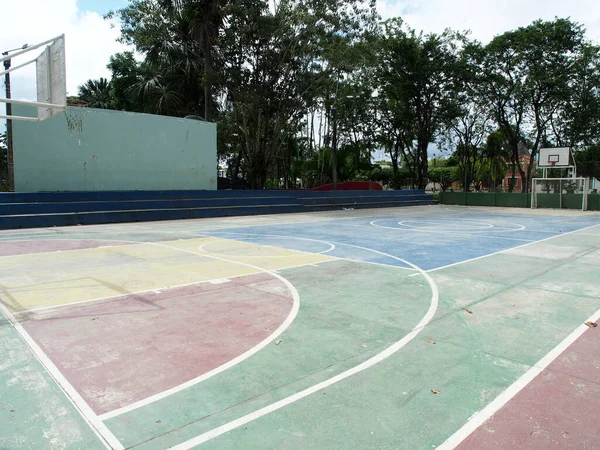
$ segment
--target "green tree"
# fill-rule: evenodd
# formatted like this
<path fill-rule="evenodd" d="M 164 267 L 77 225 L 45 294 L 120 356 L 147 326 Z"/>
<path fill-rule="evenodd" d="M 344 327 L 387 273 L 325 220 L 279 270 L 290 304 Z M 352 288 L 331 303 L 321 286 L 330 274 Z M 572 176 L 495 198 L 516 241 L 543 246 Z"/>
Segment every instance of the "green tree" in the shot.
<path fill-rule="evenodd" d="M 537 154 L 540 147 L 548 144 L 553 119 L 560 108 L 569 99 L 570 81 L 580 76 L 582 67 L 575 63 L 586 47 L 583 27 L 566 19 L 557 19 L 549 22 L 537 21 L 528 26 L 496 36 L 485 48 L 485 55 L 480 71 L 486 75 L 484 91 L 495 121 L 507 138 L 510 148 L 511 165 L 518 170 L 523 180 L 523 192 L 527 191 L 533 168 L 531 163 L 524 169 L 520 156 L 519 147 L 526 141 L 531 142 L 532 160 Z"/>
<path fill-rule="evenodd" d="M 506 162 L 510 155 L 509 146 L 504 134 L 500 131 L 495 131 L 488 136 L 482 153 L 483 157 L 477 172 L 477 177 L 478 181 L 487 183 L 488 187 L 495 192 L 498 182 L 504 179 L 508 170 L 508 166 Z"/>
<path fill-rule="evenodd" d="M 483 142 L 491 130 L 492 118 L 485 98 L 481 93 L 481 86 L 485 81 L 480 72 L 480 67 L 483 51 L 479 43 L 462 40 L 465 44 L 461 51 L 457 65 L 454 81 L 450 86 L 450 90 L 453 101 L 449 106 L 453 109 L 452 114 L 448 114 L 439 141 L 440 145 L 444 146 L 453 151 L 461 180 L 465 191 L 469 191 L 473 181 L 477 176 L 478 168 L 481 164 L 483 156 Z"/>
<path fill-rule="evenodd" d="M 169 10 L 153 0 L 132 0 L 130 5 L 114 13 L 110 13 L 108 17 L 118 17 L 121 23 L 121 33 L 120 42 L 135 46 L 136 50 L 145 57 L 139 64 L 132 55 L 126 53 L 115 55 L 109 64 L 114 79 L 118 84 L 115 88 L 115 99 L 136 111 L 175 116 L 184 116 L 189 114 L 204 115 L 203 63 L 197 41 L 192 32 L 193 28 L 189 15 L 174 9 Z"/>
<path fill-rule="evenodd" d="M 147 107 L 132 94 L 132 88 L 143 76 L 143 71 L 142 64 L 136 61 L 133 52 L 129 51 L 128 52 L 118 53 L 110 57 L 110 61 L 107 67 L 111 72 L 112 76 L 111 81 L 111 94 L 114 104 L 115 109 L 122 110 L 140 112 L 144 112 L 152 109 Z"/>
<path fill-rule="evenodd" d="M 429 181 L 439 184 L 442 191 L 444 192 L 456 181 L 460 180 L 460 172 L 458 167 L 449 166 L 447 167 L 430 167 L 428 174 Z"/>
<path fill-rule="evenodd" d="M 419 188 L 425 187 L 428 164 L 428 150 L 446 121 L 457 112 L 455 98 L 452 94 L 452 85 L 455 81 L 459 64 L 458 44 L 462 38 L 458 34 L 447 31 L 440 35 L 430 34 L 425 36 L 407 28 L 400 19 L 392 19 L 385 24 L 378 76 L 382 95 L 385 100 L 381 106 L 388 110 L 381 114 L 388 118 L 387 122 L 398 131 L 393 137 L 394 145 L 401 151 L 413 170 Z"/>
<path fill-rule="evenodd" d="M 551 132 L 545 137 L 549 144 L 561 147 L 587 147 L 600 142 L 600 135 L 597 130 L 600 122 L 600 77 L 600 46 L 593 45 L 585 41 L 580 50 L 573 59 L 571 72 L 576 75 L 566 80 L 567 86 L 564 101 L 560 102 L 552 112 L 550 120 Z"/>
<path fill-rule="evenodd" d="M 78 96 L 80 100 L 86 103 L 88 107 L 93 108 L 108 109 L 112 109 L 113 103 L 111 93 L 111 87 L 109 82 L 106 78 L 101 78 L 96 80 L 88 80 L 78 88 Z"/>
<path fill-rule="evenodd" d="M 574 152 L 575 161 L 577 166 L 577 172 L 579 176 L 583 177 L 600 179 L 600 143 L 598 143 L 587 147 Z"/>
<path fill-rule="evenodd" d="M 208 121 L 213 121 L 213 89 L 214 67 L 213 62 L 217 40 L 221 29 L 226 19 L 225 7 L 230 2 L 226 0 L 158 0 L 158 3 L 170 13 L 174 12 L 186 18 L 189 26 L 188 34 L 198 43 L 195 48 L 199 49 L 203 64 L 203 77 L 202 82 L 204 89 L 204 118 Z"/>

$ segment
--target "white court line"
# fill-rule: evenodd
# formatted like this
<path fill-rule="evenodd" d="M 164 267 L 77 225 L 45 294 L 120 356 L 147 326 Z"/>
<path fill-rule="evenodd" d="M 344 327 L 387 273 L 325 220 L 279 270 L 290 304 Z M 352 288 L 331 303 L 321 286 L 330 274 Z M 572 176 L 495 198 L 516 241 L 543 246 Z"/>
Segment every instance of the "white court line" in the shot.
<path fill-rule="evenodd" d="M 277 247 L 270 245 L 265 245 L 258 243 L 242 241 L 233 241 L 239 243 L 245 243 L 251 245 L 262 247 L 271 248 L 279 248 L 288 251 L 292 251 L 310 255 L 320 254 L 324 254 L 335 250 L 335 245 L 329 243 L 329 249 L 322 251 L 313 253 L 299 250 L 292 249 L 288 249 L 281 247 Z M 295 255 L 238 255 L 235 257 L 248 258 L 288 258 Z M 216 252 L 211 252 L 210 250 L 206 250 L 205 247 L 213 243 L 219 243 L 219 240 L 207 242 L 199 246 L 199 250 L 204 253 L 209 253 L 214 255 L 233 256 L 235 255 L 227 255 L 226 253 Z"/>
<path fill-rule="evenodd" d="M 530 242 L 522 245 L 513 247 L 492 253 L 462 261 L 444 266 L 439 267 L 426 271 L 429 273 L 437 271 L 456 266 L 481 259 L 500 254 L 513 250 L 523 248 L 533 244 L 544 242 L 564 236 L 577 233 L 577 232 L 586 230 L 600 226 L 600 224 L 596 224 L 598 225 L 594 225 L 569 232 L 564 233 L 539 240 Z"/>
<path fill-rule="evenodd" d="M 215 234 L 228 234 L 241 236 L 264 237 L 278 237 L 282 238 L 303 240 L 324 243 L 328 245 L 338 245 L 356 247 L 350 244 L 332 242 L 309 238 L 303 238 L 299 237 L 275 234 L 257 234 L 246 232 L 235 232 L 219 231 Z M 348 261 L 356 263 L 361 263 L 406 270 L 415 270 L 410 267 L 397 266 L 395 265 L 361 260 L 342 257 L 327 255 L 327 257 L 337 260 Z M 218 237 L 216 238 L 236 242 L 247 242 L 245 241 L 240 241 L 233 238 L 226 238 L 219 236 L 210 235 L 210 237 Z M 382 253 L 372 249 L 366 249 L 372 252 L 380 253 L 383 255 L 387 255 L 386 253 Z M 292 250 L 302 253 L 312 254 L 313 253 L 297 250 Z M 280 270 L 284 270 L 287 268 L 277 269 Z M 397 259 L 396 257 L 390 256 L 392 258 Z M 205 235 L 204 236 L 209 237 L 209 235 Z"/>
<path fill-rule="evenodd" d="M 44 252 L 36 252 L 5 255 L 0 255 L 0 259 L 6 258 L 30 256 L 59 253 L 73 252 L 77 251 L 102 249 L 123 247 L 135 244 L 143 244 L 143 242 L 129 241 L 124 241 L 112 239 L 97 239 L 75 238 L 69 238 L 65 239 L 61 238 L 54 238 L 52 239 L 38 239 L 40 240 L 23 239 L 4 241 L 0 240 L 0 244 L 3 242 L 35 242 L 43 240 L 44 241 L 90 241 L 97 242 L 101 241 L 106 242 L 121 242 L 121 244 L 110 245 L 94 247 L 88 247 L 72 249 L 63 249 Z"/>
<path fill-rule="evenodd" d="M 35 313 L 40 312 L 84 305 L 91 303 L 105 301 L 111 301 L 130 296 L 152 293 L 160 294 L 167 290 L 197 285 L 207 283 L 214 284 L 215 281 L 223 280 L 223 278 L 216 279 L 213 279 L 163 287 L 148 289 L 149 290 L 136 291 L 128 293 L 80 301 L 76 302 L 45 306 L 14 312 L 13 315 L 17 316 L 29 313 Z M 303 264 L 282 267 L 276 270 L 284 270 L 309 266 L 315 263 L 305 263 Z M 227 279 L 232 280 L 238 278 L 255 275 L 257 273 L 248 273 L 250 274 L 232 275 L 227 277 Z M 337 259 L 330 256 L 331 259 L 318 262 L 319 264 L 334 261 Z M 198 255 L 202 257 L 207 255 Z M 265 272 L 262 269 L 260 273 Z"/>
<path fill-rule="evenodd" d="M 270 335 L 258 344 L 242 354 L 222 365 L 200 376 L 172 388 L 143 399 L 101 415 L 99 418 L 104 421 L 147 405 L 167 397 L 204 381 L 242 362 L 261 350 L 274 340 L 288 328 L 295 319 L 298 313 L 300 305 L 300 299 L 299 294 L 291 282 L 274 271 L 265 269 L 246 263 L 183 249 L 159 243 L 146 243 L 153 245 L 182 251 L 188 253 L 240 265 L 246 266 L 271 275 L 285 284 L 293 295 L 293 307 L 283 323 Z"/>
<path fill-rule="evenodd" d="M 104 424 L 93 411 L 90 407 L 63 375 L 50 359 L 18 321 L 14 318 L 8 309 L 0 302 L 0 311 L 4 314 L 11 324 L 31 350 L 40 363 L 54 380 L 62 391 L 71 402 L 87 423 L 107 448 L 115 450 L 121 450 L 125 448 L 120 442 Z"/>
<path fill-rule="evenodd" d="M 434 229 L 420 229 L 405 227 L 406 228 L 398 227 L 393 227 L 385 226 L 377 224 L 380 220 L 369 222 L 371 226 L 378 228 L 395 230 L 395 231 L 418 232 L 430 233 L 439 234 L 448 234 L 456 236 L 463 236 L 481 238 L 496 239 L 516 241 L 533 242 L 529 239 L 513 238 L 487 235 L 483 234 L 477 234 L 463 233 L 459 231 L 445 231 Z M 522 230 L 509 230 L 516 232 Z M 494 232 L 500 232 L 499 230 Z"/>
<path fill-rule="evenodd" d="M 506 404 L 525 387 L 572 344 L 590 328 L 583 323 L 579 326 L 561 342 L 547 354 L 483 409 L 471 417 L 469 421 L 464 425 L 436 449 L 450 450 L 455 448 Z M 593 322 L 600 320 L 600 309 L 586 320 Z"/>
<path fill-rule="evenodd" d="M 304 390 L 276 402 L 228 423 L 175 446 L 170 448 L 176 450 L 186 450 L 199 445 L 246 424 L 328 387 L 336 383 L 363 371 L 381 362 L 394 354 L 415 338 L 432 319 L 437 309 L 439 300 L 439 294 L 437 286 L 434 281 L 427 273 L 417 266 L 407 261 L 379 251 L 355 245 L 332 242 L 337 245 L 345 245 L 356 248 L 370 251 L 390 257 L 410 266 L 421 274 L 426 280 L 431 288 L 432 294 L 431 302 L 428 311 L 418 324 L 402 339 L 368 360 L 344 372 Z"/>
<path fill-rule="evenodd" d="M 408 228 L 424 229 L 438 226 L 446 226 L 450 225 L 449 229 L 454 229 L 467 231 L 485 231 L 495 227 L 493 224 L 479 220 L 471 219 L 462 219 L 458 222 L 451 222 L 456 219 L 449 218 L 451 220 L 443 219 L 431 219 L 404 220 L 397 223 L 403 227 Z M 455 226 L 464 224 L 465 222 L 475 224 L 480 226 L 476 228 L 472 226 L 467 225 L 467 227 L 457 228 Z M 416 226 L 411 224 L 416 223 Z M 430 226 L 426 224 L 433 224 Z M 421 225 L 425 223 L 425 226 Z"/>

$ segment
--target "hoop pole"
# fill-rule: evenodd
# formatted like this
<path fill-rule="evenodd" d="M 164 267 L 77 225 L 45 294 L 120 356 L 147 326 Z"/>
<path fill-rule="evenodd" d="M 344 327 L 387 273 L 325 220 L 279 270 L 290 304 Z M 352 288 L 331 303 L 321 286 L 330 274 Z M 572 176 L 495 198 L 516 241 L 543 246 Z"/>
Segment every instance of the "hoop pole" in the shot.
<path fill-rule="evenodd" d="M 41 102 L 28 101 L 12 99 L 0 98 L 0 103 L 7 103 L 24 105 L 31 106 L 45 107 L 50 108 L 66 110 L 66 105 L 62 104 L 45 103 Z"/>
<path fill-rule="evenodd" d="M 13 67 L 9 69 L 2 72 L 0 72 L 0 76 L 2 76 L 10 73 L 21 68 L 33 63 L 38 59 L 34 59 L 29 61 Z"/>
<path fill-rule="evenodd" d="M 559 178 L 559 209 L 562 209 L 562 178 Z"/>
<path fill-rule="evenodd" d="M 5 56 L 0 58 L 0 62 L 2 62 L 8 59 L 11 59 L 26 53 L 33 50 L 37 49 L 45 45 L 51 44 L 61 39 L 66 35 L 63 34 L 54 38 L 32 46 L 27 47 L 27 48 L 12 54 L 13 55 Z"/>
<path fill-rule="evenodd" d="M 0 119 L 15 120 L 27 121 L 32 122 L 39 122 L 40 120 L 36 117 L 19 116 L 9 115 L 0 115 Z"/>

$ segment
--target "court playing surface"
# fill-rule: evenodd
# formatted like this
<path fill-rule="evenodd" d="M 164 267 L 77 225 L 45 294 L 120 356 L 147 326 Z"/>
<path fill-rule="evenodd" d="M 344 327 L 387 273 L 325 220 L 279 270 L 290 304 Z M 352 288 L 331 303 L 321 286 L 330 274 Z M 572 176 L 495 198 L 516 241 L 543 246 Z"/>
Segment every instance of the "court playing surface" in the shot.
<path fill-rule="evenodd" d="M 0 448 L 271 449 L 416 449 L 599 448 L 600 330 L 584 324 L 600 319 L 600 214 L 590 212 L 429 206 L 393 209 L 26 230 L 0 232 Z"/>

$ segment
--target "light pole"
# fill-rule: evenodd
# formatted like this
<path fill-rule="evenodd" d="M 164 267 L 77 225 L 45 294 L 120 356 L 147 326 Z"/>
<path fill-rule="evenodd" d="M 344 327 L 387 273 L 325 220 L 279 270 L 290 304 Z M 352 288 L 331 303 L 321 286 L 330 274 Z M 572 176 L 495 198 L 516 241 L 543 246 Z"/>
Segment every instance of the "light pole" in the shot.
<path fill-rule="evenodd" d="M 14 192 L 15 188 L 14 177 L 14 155 L 13 144 L 12 121 L 11 119 L 7 119 L 7 159 L 8 167 L 9 189 L 10 192 Z M 5 80 L 6 98 L 11 100 L 11 94 L 10 73 L 5 73 Z M 27 49 L 28 43 L 19 48 L 9 50 L 2 53 L 3 56 L 8 56 L 10 52 Z M 8 101 L 6 104 L 6 116 L 12 116 L 12 104 Z M 11 66 L 11 59 L 6 59 L 4 62 L 4 68 L 7 72 Z"/>

